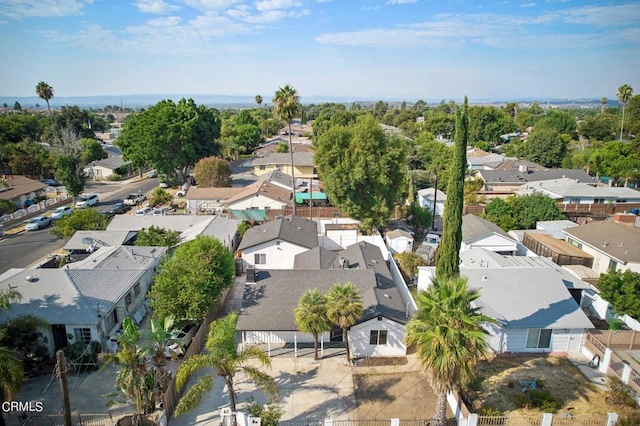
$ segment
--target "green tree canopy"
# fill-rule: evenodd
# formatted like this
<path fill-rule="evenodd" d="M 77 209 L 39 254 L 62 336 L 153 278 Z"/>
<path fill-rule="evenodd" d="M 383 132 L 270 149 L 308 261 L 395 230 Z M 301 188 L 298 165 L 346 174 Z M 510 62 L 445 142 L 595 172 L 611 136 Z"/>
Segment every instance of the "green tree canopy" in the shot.
<path fill-rule="evenodd" d="M 192 99 L 187 100 L 183 98 L 177 104 L 170 100 L 164 100 L 140 113 L 129 116 L 117 141 L 117 145 L 121 148 L 124 158 L 131 161 L 135 167 L 153 166 L 158 172 L 183 181 L 187 174 L 187 169 L 195 164 L 199 159 L 220 153 L 220 148 L 216 141 L 220 136 L 220 113 L 203 105 L 198 106 Z"/>
<path fill-rule="evenodd" d="M 314 158 L 330 199 L 344 214 L 362 221 L 365 228 L 384 225 L 394 205 L 401 196 L 406 173 L 406 159 L 408 148 L 406 141 L 398 136 L 386 135 L 370 114 L 359 118 L 356 124 L 345 126 L 333 126 L 318 138 Z"/>
<path fill-rule="evenodd" d="M 399 265 L 399 268 L 406 283 L 410 283 L 414 277 L 418 276 L 418 267 L 428 265 L 424 258 L 416 253 L 407 251 L 407 252 L 397 253 L 394 257 L 397 261 Z"/>
<path fill-rule="evenodd" d="M 327 294 L 327 316 L 335 325 L 343 329 L 343 336 L 345 345 L 347 360 L 351 362 L 351 356 L 348 335 L 348 329 L 355 324 L 362 316 L 363 308 L 362 297 L 355 286 L 351 282 L 343 284 L 338 283 L 334 284 Z"/>
<path fill-rule="evenodd" d="M 198 161 L 195 166 L 194 171 L 195 178 L 199 187 L 231 187 L 231 168 L 228 162 L 222 158 L 214 157 L 207 157 Z"/>
<path fill-rule="evenodd" d="M 491 201 L 485 209 L 484 218 L 496 224 L 506 231 L 517 229 L 534 229 L 537 221 L 556 220 L 566 219 L 559 209 L 556 202 L 547 195 L 539 193 L 520 196 L 512 196 L 505 200 L 496 198 Z"/>
<path fill-rule="evenodd" d="M 495 142 L 500 142 L 500 135 L 511 133 L 516 130 L 516 125 L 513 119 L 504 111 L 498 108 L 491 106 L 473 106 L 468 109 L 469 117 L 469 129 L 468 144 L 475 146 L 482 142 L 490 143 Z"/>
<path fill-rule="evenodd" d="M 520 155 L 528 160 L 546 167 L 559 167 L 566 153 L 570 138 L 568 135 L 558 133 L 555 129 L 543 128 L 544 129 L 534 131 L 527 141 L 522 144 L 520 148 Z"/>
<path fill-rule="evenodd" d="M 333 325 L 327 314 L 327 298 L 316 289 L 309 289 L 301 297 L 297 306 L 294 310 L 294 315 L 296 324 L 299 330 L 304 333 L 311 333 L 314 339 L 314 359 L 318 360 L 318 336 L 324 332 L 332 331 Z"/>
<path fill-rule="evenodd" d="M 172 314 L 176 319 L 201 320 L 214 305 L 222 291 L 232 285 L 235 274 L 235 265 L 233 255 L 230 250 L 215 238 L 201 235 L 190 241 L 184 243 L 177 248 L 173 256 L 163 261 L 159 272 L 155 278 L 155 283 L 149 295 L 154 312 L 154 317 L 160 320 Z"/>
<path fill-rule="evenodd" d="M 72 237 L 77 230 L 105 230 L 109 222 L 109 218 L 92 208 L 75 209 L 72 214 L 64 217 L 54 222 L 53 226 L 50 232 L 58 238 L 67 239 Z"/>
<path fill-rule="evenodd" d="M 57 158 L 56 164 L 57 168 L 55 174 L 56 178 L 65 186 L 68 194 L 74 197 L 81 194 L 83 192 L 87 177 L 80 163 L 80 159 L 73 155 L 62 155 Z"/>
<path fill-rule="evenodd" d="M 172 247 L 179 243 L 179 237 L 180 233 L 178 231 L 157 227 L 152 225 L 149 229 L 144 228 L 137 233 L 137 237 L 135 243 L 136 246 L 153 246 Z"/>
<path fill-rule="evenodd" d="M 616 129 L 617 125 L 617 117 L 614 115 L 606 113 L 601 113 L 588 118 L 579 123 L 577 130 L 580 135 L 592 141 L 608 141 L 615 140 Z"/>
<path fill-rule="evenodd" d="M 80 144 L 82 149 L 81 160 L 82 164 L 88 164 L 94 161 L 103 159 L 108 157 L 107 153 L 99 142 L 94 139 L 88 138 L 80 139 Z"/>
<path fill-rule="evenodd" d="M 550 110 L 545 116 L 536 123 L 534 128 L 536 132 L 543 129 L 549 129 L 561 134 L 566 134 L 572 136 L 576 133 L 577 122 L 573 115 L 566 111 Z"/>
<path fill-rule="evenodd" d="M 601 274 L 597 284 L 602 298 L 612 304 L 615 312 L 619 314 L 625 314 L 637 320 L 640 320 L 640 273 L 627 270 L 623 272 L 619 270 L 612 270 L 605 274 Z"/>

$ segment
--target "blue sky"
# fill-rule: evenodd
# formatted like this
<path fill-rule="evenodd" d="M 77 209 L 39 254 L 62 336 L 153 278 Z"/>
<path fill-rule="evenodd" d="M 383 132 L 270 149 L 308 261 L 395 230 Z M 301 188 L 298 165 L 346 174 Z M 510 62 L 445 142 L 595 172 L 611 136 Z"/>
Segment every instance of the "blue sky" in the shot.
<path fill-rule="evenodd" d="M 57 96 L 149 94 L 187 94 L 262 95 L 268 103 L 279 86 L 289 83 L 303 96 L 333 96 L 388 100 L 443 99 L 487 99 L 607 97 L 614 99 L 617 87 L 626 83 L 640 92 L 640 1 L 541 0 L 107 0 L 0 0 L 0 96 L 32 96 L 37 82 L 43 80 L 53 86 Z"/>

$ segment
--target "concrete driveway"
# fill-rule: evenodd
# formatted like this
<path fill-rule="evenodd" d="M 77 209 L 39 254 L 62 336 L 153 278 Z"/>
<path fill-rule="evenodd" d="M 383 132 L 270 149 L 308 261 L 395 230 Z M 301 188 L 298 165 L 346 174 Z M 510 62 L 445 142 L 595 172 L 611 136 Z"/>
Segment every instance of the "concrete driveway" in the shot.
<path fill-rule="evenodd" d="M 331 418 L 335 420 L 357 420 L 356 402 L 351 367 L 346 365 L 343 357 L 327 358 L 317 363 L 311 358 L 272 358 L 272 367 L 269 372 L 275 379 L 280 392 L 280 402 L 285 412 L 280 420 L 321 420 L 325 418 Z M 222 378 L 215 376 L 213 390 L 206 395 L 198 408 L 191 412 L 170 420 L 170 424 L 183 426 L 192 425 L 218 425 L 220 409 L 229 406 L 227 393 Z M 259 404 L 266 403 L 265 397 L 255 386 L 241 375 L 236 378 L 236 385 L 240 411 L 248 397 L 253 396 Z M 195 377 L 188 383 L 187 388 L 195 383 Z"/>

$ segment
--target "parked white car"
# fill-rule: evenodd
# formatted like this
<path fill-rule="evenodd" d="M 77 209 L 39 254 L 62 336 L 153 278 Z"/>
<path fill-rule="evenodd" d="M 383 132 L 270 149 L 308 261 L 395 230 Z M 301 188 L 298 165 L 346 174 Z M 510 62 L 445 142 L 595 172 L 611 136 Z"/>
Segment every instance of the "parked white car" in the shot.
<path fill-rule="evenodd" d="M 65 207 L 61 207 L 57 208 L 52 212 L 51 217 L 52 220 L 56 220 L 60 219 L 65 216 L 70 215 L 73 213 L 73 209 L 69 206 L 63 206 Z"/>
<path fill-rule="evenodd" d="M 85 208 L 97 205 L 99 201 L 99 197 L 95 194 L 83 194 L 85 195 L 81 195 L 75 205 L 76 208 Z"/>
<path fill-rule="evenodd" d="M 30 220 L 25 227 L 25 230 L 29 231 L 38 230 L 47 226 L 51 225 L 51 218 L 42 216 L 37 216 Z"/>
<path fill-rule="evenodd" d="M 143 207 L 135 212 L 135 216 L 141 216 L 148 215 L 152 213 L 153 209 L 149 207 Z"/>
<path fill-rule="evenodd" d="M 140 193 L 133 193 L 129 195 L 123 200 L 124 204 L 132 206 L 136 205 L 145 201 L 146 200 L 146 196 L 144 194 Z"/>

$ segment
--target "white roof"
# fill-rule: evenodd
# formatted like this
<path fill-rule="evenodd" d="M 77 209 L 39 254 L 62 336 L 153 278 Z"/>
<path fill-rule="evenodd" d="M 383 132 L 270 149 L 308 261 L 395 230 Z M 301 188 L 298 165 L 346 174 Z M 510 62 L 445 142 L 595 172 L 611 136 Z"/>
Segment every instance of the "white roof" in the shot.
<path fill-rule="evenodd" d="M 116 246 L 112 247 L 105 247 L 99 248 L 89 256 L 81 261 L 71 263 L 67 264 L 69 269 L 107 269 L 122 270 L 129 269 L 133 270 L 138 269 L 147 269 L 152 268 L 158 259 L 164 256 L 167 250 L 167 247 L 125 246 Z"/>
<path fill-rule="evenodd" d="M 425 188 L 417 191 L 418 195 L 426 199 L 430 199 L 432 200 L 434 196 L 434 188 Z M 440 190 L 437 190 L 437 196 L 436 201 L 445 201 L 446 199 L 446 194 Z"/>
<path fill-rule="evenodd" d="M 566 198 L 607 198 L 640 201 L 640 192 L 631 188 L 621 187 L 599 187 L 580 182 L 574 179 L 565 178 L 531 182 L 524 184 L 516 193 L 522 195 L 530 194 L 538 192 L 544 193 L 555 199 Z"/>
<path fill-rule="evenodd" d="M 234 249 L 233 244 L 237 230 L 238 224 L 242 221 L 235 219 L 231 219 L 221 216 L 213 216 L 208 220 L 197 224 L 182 232 L 179 238 L 181 243 L 195 239 L 199 235 L 205 235 L 215 237 L 228 247 Z"/>
<path fill-rule="evenodd" d="M 67 250 L 85 250 L 86 246 L 82 243 L 82 239 L 89 238 L 96 240 L 96 247 L 115 246 L 119 246 L 130 240 L 134 235 L 128 231 L 101 231 L 97 230 L 89 231 L 80 230 L 75 232 L 69 241 L 65 244 L 64 249 Z"/>
<path fill-rule="evenodd" d="M 107 231 L 138 231 L 144 228 L 148 229 L 152 226 L 183 232 L 196 225 L 211 220 L 211 216 L 189 215 L 139 216 L 131 215 L 115 215 L 107 227 Z"/>

